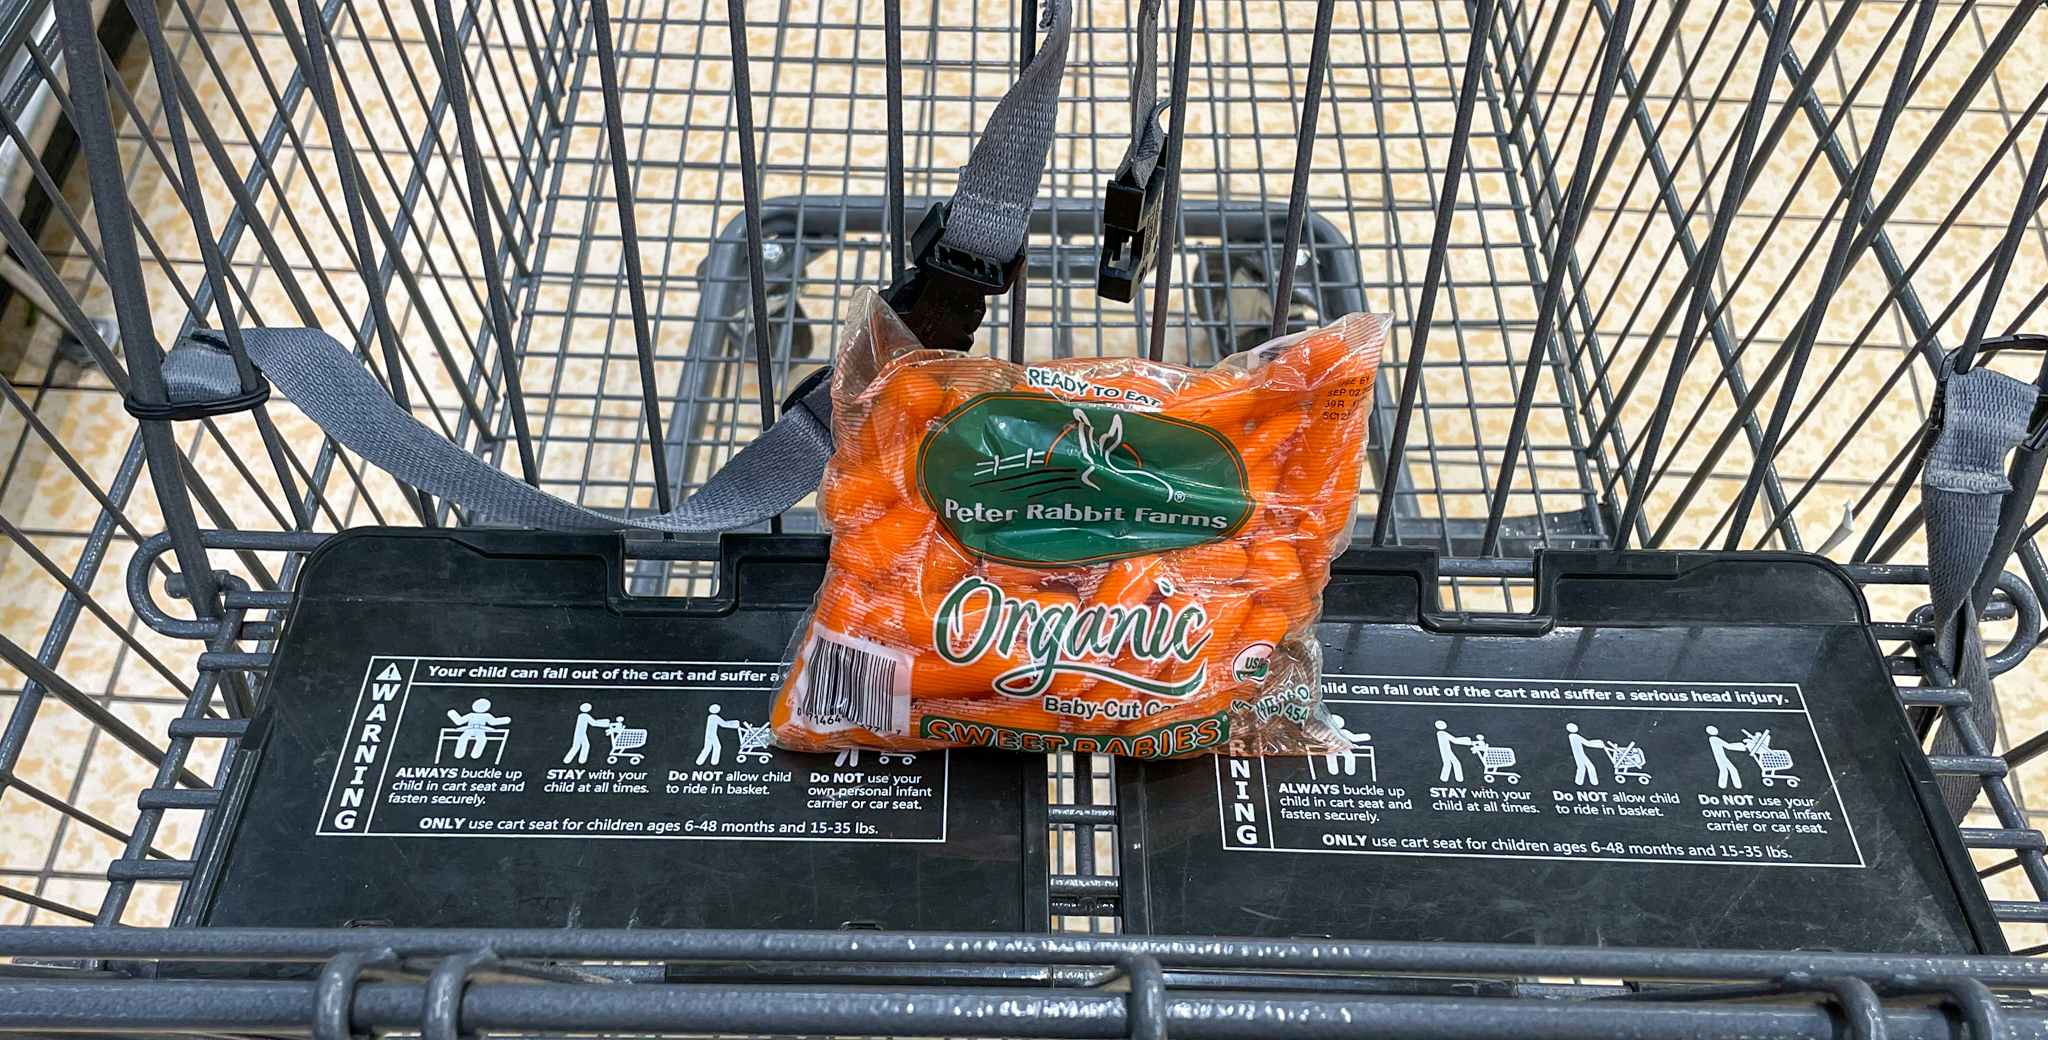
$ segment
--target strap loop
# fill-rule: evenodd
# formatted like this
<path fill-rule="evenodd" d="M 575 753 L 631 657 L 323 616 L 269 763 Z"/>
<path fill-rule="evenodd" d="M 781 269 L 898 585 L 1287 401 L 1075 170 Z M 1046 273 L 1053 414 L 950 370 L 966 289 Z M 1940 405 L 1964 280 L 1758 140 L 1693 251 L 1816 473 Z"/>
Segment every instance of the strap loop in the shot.
<path fill-rule="evenodd" d="M 823 429 L 830 430 L 832 418 L 830 390 L 834 370 L 832 366 L 827 365 L 813 371 L 797 382 L 781 402 L 781 413 L 787 414 L 800 409 L 807 413 Z"/>
<path fill-rule="evenodd" d="M 1038 28 L 1042 36 L 1038 50 L 991 114 L 964 167 L 951 201 L 929 210 L 911 237 L 910 265 L 884 296 L 926 347 L 965 350 L 985 317 L 988 297 L 1008 291 L 1023 261 L 1026 231 L 1053 139 L 1059 94 L 1071 29 L 1073 0 L 1042 0 Z"/>
<path fill-rule="evenodd" d="M 1160 118 L 1173 101 L 1157 99 L 1157 54 L 1161 0 L 1140 0 L 1136 29 L 1137 58 L 1132 74 L 1132 139 L 1117 169 L 1104 188 L 1102 251 L 1097 264 L 1097 292 L 1119 302 L 1130 302 L 1156 261 L 1159 219 L 1166 188 L 1164 173 L 1159 164 L 1166 137 Z"/>
<path fill-rule="evenodd" d="M 1929 649 L 1955 685 L 1968 689 L 1974 698 L 1968 710 L 1945 719 L 1933 742 L 1931 755 L 1986 754 L 1998 724 L 1999 711 L 1978 627 L 1980 577 L 1987 568 L 1999 568 L 2011 547 L 2000 532 L 2013 526 L 2004 506 L 2016 483 L 2005 460 L 2025 443 L 2042 395 L 2039 388 L 1981 366 L 1959 372 L 1952 353 L 1943 366 L 1935 407 L 1931 410 L 1922 485 L 1935 639 Z M 1944 800 L 1953 818 L 1961 820 L 1982 790 L 1977 776 L 1940 778 Z M 1984 746 L 1969 747 L 1958 725 L 1965 722 Z M 2038 484 L 2038 468 L 2030 481 L 2022 470 L 2020 483 Z"/>
<path fill-rule="evenodd" d="M 168 400 L 160 403 L 139 401 L 131 391 L 124 396 L 124 409 L 136 419 L 146 421 L 186 421 L 246 411 L 265 403 L 271 395 L 271 384 L 258 373 L 255 386 L 243 390 L 231 353 L 218 332 L 197 331 L 172 349 L 164 359 L 161 370 Z"/>

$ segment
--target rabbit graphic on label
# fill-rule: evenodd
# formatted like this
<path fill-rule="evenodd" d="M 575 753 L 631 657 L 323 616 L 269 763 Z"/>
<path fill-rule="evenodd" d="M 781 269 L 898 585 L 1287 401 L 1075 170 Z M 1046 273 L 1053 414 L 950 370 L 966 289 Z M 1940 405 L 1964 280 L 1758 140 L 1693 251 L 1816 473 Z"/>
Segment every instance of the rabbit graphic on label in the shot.
<path fill-rule="evenodd" d="M 1098 468 L 1132 482 L 1142 478 L 1157 484 L 1170 501 L 1181 501 L 1185 494 L 1174 488 L 1163 478 L 1139 468 L 1129 468 L 1115 462 L 1115 454 L 1123 445 L 1123 417 L 1119 414 L 1113 416 L 1106 431 L 1097 434 L 1089 414 L 1077 406 L 1073 411 L 1078 438 L 1078 444 L 1085 467 L 1079 477 L 1080 482 L 1097 491 L 1104 490 L 1094 479 Z M 1136 456 L 1124 448 L 1126 455 Z"/>

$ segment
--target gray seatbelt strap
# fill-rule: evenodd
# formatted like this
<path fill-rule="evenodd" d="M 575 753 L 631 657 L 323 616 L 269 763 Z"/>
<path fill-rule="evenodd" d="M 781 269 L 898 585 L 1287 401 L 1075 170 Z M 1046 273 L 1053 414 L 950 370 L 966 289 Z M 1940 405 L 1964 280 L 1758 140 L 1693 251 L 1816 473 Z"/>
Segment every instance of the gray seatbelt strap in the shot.
<path fill-rule="evenodd" d="M 830 453 L 830 379 L 819 379 L 762 435 L 731 458 L 701 489 L 667 513 L 630 519 L 596 512 L 525 484 L 447 441 L 399 406 L 347 348 L 324 331 L 301 328 L 245 329 L 248 357 L 275 387 L 337 442 L 407 485 L 454 503 L 496 522 L 553 530 L 642 530 L 701 534 L 747 527 L 784 512 L 816 489 Z M 1053 136 L 1072 22 L 1072 0 L 1041 0 L 1039 49 L 1006 95 L 998 102 L 969 157 L 941 227 L 920 258 L 934 281 L 951 282 L 929 310 L 934 324 L 952 336 L 971 335 L 981 317 L 981 298 L 1003 288 L 1017 263 Z M 164 372 L 174 406 L 217 402 L 241 391 L 230 354 L 203 333 L 177 345 L 165 359 Z"/>
<path fill-rule="evenodd" d="M 2011 489 L 2005 459 L 2023 440 L 2039 393 L 2034 386 L 1980 366 L 1967 372 L 1948 372 L 1943 382 L 1939 425 L 1930 447 L 1922 483 L 1936 651 L 1957 685 L 1973 694 L 1965 715 L 1988 749 L 1998 730 L 1999 713 L 1978 627 L 1978 616 L 1983 607 L 1974 594 L 1998 533 L 2003 501 Z M 1973 776 L 1940 777 L 1943 800 L 1952 818 L 1960 821 L 1981 793 L 1981 782 Z M 1969 753 L 1955 729 L 1945 718 L 1933 741 L 1932 755 L 1960 755 Z"/>
<path fill-rule="evenodd" d="M 992 112 L 961 171 L 940 243 L 979 256 L 1007 260 L 1019 254 L 1053 139 L 1060 87 L 1065 67 L 1072 22 L 1072 0 L 1041 0 L 1038 48 L 1033 58 Z"/>
<path fill-rule="evenodd" d="M 818 379 L 769 430 L 737 453 L 697 491 L 668 513 L 629 519 L 590 510 L 530 486 L 461 449 L 399 407 L 348 348 L 322 330 L 300 328 L 244 328 L 248 356 L 273 385 L 335 441 L 404 483 L 500 523 L 551 530 L 644 530 L 677 533 L 708 533 L 747 527 L 784 512 L 817 488 L 832 447 L 830 379 Z M 181 342 L 166 358 L 162 369 L 172 402 L 215 400 L 239 390 L 234 362 L 222 344 L 203 335 Z"/>
<path fill-rule="evenodd" d="M 1071 29 L 1073 0 L 1040 0 L 1038 48 L 1008 93 L 997 103 L 968 157 L 951 200 L 930 208 L 910 237 L 908 265 L 883 295 L 921 344 L 934 349 L 968 350 L 985 317 L 988 298 L 1009 293 L 1022 266 L 1024 240 L 1052 142 Z"/>
<path fill-rule="evenodd" d="M 1159 117 L 1172 102 L 1158 100 L 1157 75 L 1157 58 L 1160 14 L 1163 0 L 1140 0 L 1137 16 L 1137 58 L 1133 67 L 1132 137 L 1119 171 L 1128 169 L 1137 184 L 1147 183 L 1156 168 L 1163 146 L 1165 134 Z"/>

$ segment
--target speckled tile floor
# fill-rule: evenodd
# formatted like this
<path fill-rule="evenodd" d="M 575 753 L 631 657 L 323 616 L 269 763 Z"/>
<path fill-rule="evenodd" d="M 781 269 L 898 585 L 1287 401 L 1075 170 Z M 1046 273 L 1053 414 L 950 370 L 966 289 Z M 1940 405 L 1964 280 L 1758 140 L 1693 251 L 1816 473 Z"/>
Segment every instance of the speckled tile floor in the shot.
<path fill-rule="evenodd" d="M 573 5 L 491 8 L 471 43 L 490 176 L 534 203 L 510 215 L 530 270 L 514 300 L 544 483 L 595 506 L 646 506 L 653 500 L 619 262 L 621 256 L 586 42 L 559 69 L 556 30 Z M 1410 472 L 1425 517 L 1483 518 L 1542 279 L 1529 194 L 1562 188 L 1597 50 L 1574 32 L 1591 13 L 1569 10 L 1535 101 L 1550 157 L 1534 164 L 1502 78 L 1528 62 L 1502 49 L 1477 121 L 1466 209 L 1459 211 L 1422 394 L 1428 419 Z M 1356 0 L 1338 5 L 1324 131 L 1308 183 L 1312 207 L 1355 251 L 1365 305 L 1410 319 L 1417 304 L 1464 42 L 1466 5 Z M 698 0 L 625 0 L 619 10 L 625 98 L 662 388 L 705 371 L 688 360 L 710 315 L 718 234 L 740 216 L 723 7 Z M 424 156 L 413 151 L 431 108 L 432 61 L 410 9 L 361 0 L 342 6 L 339 61 L 359 156 L 377 195 L 413 222 L 406 255 L 422 294 L 392 292 L 423 419 L 476 443 L 460 402 L 466 391 L 501 418 L 491 386 L 468 391 L 438 356 L 445 347 L 468 367 L 484 321 L 484 281 L 452 166 L 453 131 Z M 0 515 L 45 557 L 0 541 L 0 634 L 33 649 L 45 634 L 98 510 L 94 491 L 122 483 L 131 425 L 104 374 L 63 359 L 50 322 L 0 325 L 11 384 L 50 435 L 0 405 Z M 748 32 L 769 199 L 880 195 L 885 164 L 878 2 L 809 0 L 754 10 Z M 1932 246 L 1911 282 L 1944 344 L 1959 340 L 1979 292 L 1970 274 L 1998 240 L 2044 120 L 2030 112 L 2048 80 L 2048 17 L 2033 17 L 1886 223 L 1892 245 L 1909 262 Z M 1793 516 L 1805 545 L 1815 546 L 1917 430 L 1932 387 L 1921 365 L 1897 365 L 1913 338 L 1874 262 L 1852 267 L 1828 310 L 1810 371 L 1835 371 L 1806 435 L 1789 440 L 1777 463 L 1789 490 L 1810 489 Z M 57 906 L 96 910 L 118 841 L 47 804 L 60 801 L 125 832 L 155 767 L 49 701 L 35 715 L 13 789 L 0 792 L 0 883 L 46 904 L 0 899 L 0 923 L 65 921 Z M 1314 4 L 1305 0 L 1202 4 L 1186 160 L 1190 202 L 1284 200 Z M 365 310 L 338 201 L 336 162 L 319 122 L 303 107 L 257 200 L 269 241 L 246 235 L 233 256 L 242 311 L 264 321 L 352 328 Z M 1737 368 L 1753 382 L 1817 283 L 1837 182 L 1808 166 L 1816 131 L 1793 118 L 1730 226 L 1720 292 L 1733 330 L 1759 337 Z M 1714 157 L 1733 135 L 1764 41 L 1740 13 L 1695 3 L 1673 27 L 1674 53 L 1642 87 L 1679 200 L 1708 199 L 1686 222 L 1695 243 L 1708 237 L 1721 181 Z M 1009 4 L 904 5 L 912 195 L 944 193 L 1013 57 Z M 1644 352 L 1653 320 L 1680 282 L 1671 221 L 1639 169 L 1642 146 L 1611 117 L 1618 172 L 1593 199 L 1578 258 L 1603 361 L 1573 360 L 1618 375 Z M 268 8 L 200 0 L 172 15 L 169 37 L 240 178 L 255 154 L 238 122 L 265 127 L 296 61 Z M 135 624 L 120 584 L 134 540 L 122 532 L 90 590 L 109 615 L 80 620 L 58 672 L 144 734 L 160 735 L 194 669 L 194 648 Z M 1047 192 L 1084 210 L 1128 135 L 1128 13 L 1122 4 L 1084 4 Z M 1720 365 L 1704 357 L 1679 388 L 1676 416 L 1701 415 L 1699 432 L 1669 441 L 1672 472 L 1648 497 L 1650 518 L 1677 512 L 1667 545 L 1708 542 L 1750 465 L 1746 445 L 1710 464 L 1707 450 L 1732 411 Z M 1550 365 L 1510 515 L 1580 510 L 1595 484 L 1588 430 L 1607 402 Z M 129 120 L 123 133 L 157 329 L 176 329 L 203 271 L 182 202 Z M 1917 86 L 1879 171 L 1880 190 L 1898 176 L 2015 6 L 1943 4 L 1939 57 Z M 1855 97 L 1839 129 L 1852 162 L 1867 141 L 1890 70 L 1900 5 L 1861 4 L 1814 90 L 1830 115 Z M 195 467 L 234 526 L 276 530 L 285 512 L 246 416 L 182 434 Z M 1036 298 L 1027 316 L 1029 353 L 1130 352 L 1140 341 L 1125 311 L 1076 288 Z M 694 394 L 702 437 L 688 457 L 699 476 L 755 428 L 755 379 L 732 341 L 711 337 L 724 361 Z M 853 234 L 865 247 L 808 250 L 794 301 L 822 345 L 846 287 L 887 278 L 873 234 Z M 319 530 L 406 515 L 391 481 L 334 471 Z M 2048 659 L 2004 678 L 2007 743 L 2048 729 Z M 568 127 L 542 146 L 525 133 L 535 70 L 529 39 L 551 48 L 542 64 L 574 85 L 557 97 Z M 2001 328 L 2048 279 L 2048 244 L 2036 223 L 1995 313 Z M 110 314 L 110 299 L 84 253 L 53 233 L 45 244 L 87 314 Z M 1169 358 L 1206 356 L 1194 290 L 1180 292 L 1168 321 Z M 1813 54 L 1844 5 L 1823 0 L 1794 33 L 1793 53 Z M 294 409 L 274 407 L 277 426 L 310 466 L 318 435 Z M 207 207 L 218 229 L 234 204 L 224 175 L 202 158 Z M 121 64 L 146 125 L 158 120 L 154 85 L 132 59 Z M 174 812 L 155 846 L 173 856 L 188 852 L 197 818 Z M 164 921 L 172 891 L 143 887 L 123 920 Z M 140 535 L 162 529 L 146 479 L 125 510 Z M 1091 232 L 1041 244 L 1068 263 L 1092 263 Z M 1877 589 L 1875 613 L 1897 618 L 1920 601 L 1913 592 Z M 1640 432 L 1655 398 L 1645 390 L 1620 409 L 1622 428 Z M 1698 498 L 1679 508 L 1681 478 L 1705 469 Z M 1998 897 L 2023 897 L 2015 870 L 1992 879 Z M 2019 146 L 1971 185 L 2017 125 Z M 1630 54 L 1643 70 L 1659 35 L 1645 32 Z M 1215 276 L 1190 259 L 1176 271 L 1183 284 Z M 19 691 L 24 677 L 0 667 L 0 690 Z M 417 172 L 418 199 L 389 203 Z M 19 694 L 0 691 L 0 719 L 15 711 Z M 1801 384 L 1802 409 L 1818 394 L 1818 375 Z M 1923 558 L 1917 537 L 1898 558 Z"/>

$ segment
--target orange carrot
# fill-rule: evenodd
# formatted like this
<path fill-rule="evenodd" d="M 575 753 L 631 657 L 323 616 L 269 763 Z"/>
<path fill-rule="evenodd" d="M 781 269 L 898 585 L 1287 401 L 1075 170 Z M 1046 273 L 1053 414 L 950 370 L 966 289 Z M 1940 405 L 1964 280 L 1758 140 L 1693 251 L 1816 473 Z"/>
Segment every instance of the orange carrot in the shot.
<path fill-rule="evenodd" d="M 922 541 L 934 525 L 934 518 L 928 510 L 904 503 L 836 540 L 831 551 L 834 563 L 877 586 L 898 571 L 916 568 L 921 563 L 904 550 Z"/>
<path fill-rule="evenodd" d="M 1090 602 L 1106 606 L 1137 607 L 1147 602 L 1157 593 L 1160 580 L 1166 576 L 1167 570 L 1164 557 L 1155 555 L 1122 559 L 1112 563 Z"/>
<path fill-rule="evenodd" d="M 1185 582 L 1213 586 L 1231 583 L 1245 575 L 1249 561 L 1249 553 L 1237 539 L 1191 547 L 1172 554 L 1168 557 Z"/>

